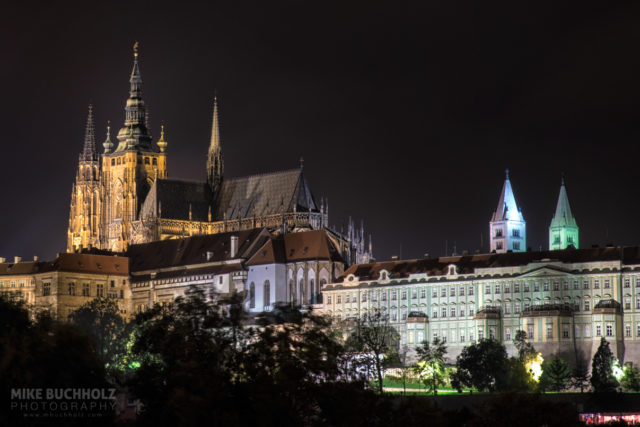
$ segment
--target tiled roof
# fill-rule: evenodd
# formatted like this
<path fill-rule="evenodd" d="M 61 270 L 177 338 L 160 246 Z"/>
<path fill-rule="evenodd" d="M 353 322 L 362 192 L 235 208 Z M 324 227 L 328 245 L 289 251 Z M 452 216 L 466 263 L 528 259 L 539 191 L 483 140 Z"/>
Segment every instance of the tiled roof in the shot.
<path fill-rule="evenodd" d="M 579 249 L 570 249 L 558 251 L 551 251 L 483 254 L 466 256 L 444 257 L 433 259 L 424 259 L 382 262 L 356 265 L 352 266 L 339 277 L 337 281 L 342 281 L 347 275 L 353 274 L 363 280 L 377 280 L 381 270 L 389 271 L 391 279 L 407 278 L 410 274 L 425 273 L 431 276 L 446 275 L 449 265 L 454 264 L 457 270 L 457 274 L 473 274 L 476 269 L 484 268 L 511 267 L 524 265 L 538 261 L 556 261 L 564 263 L 581 263 L 603 261 L 622 261 L 624 265 L 640 265 L 640 247 L 607 247 L 603 248 Z"/>
<path fill-rule="evenodd" d="M 13 275 L 32 274 L 53 271 L 59 271 L 85 273 L 92 274 L 129 275 L 129 259 L 125 257 L 72 253 L 61 253 L 54 261 L 34 262 L 4 263 L 0 264 L 0 275 Z"/>
<path fill-rule="evenodd" d="M 186 238 L 157 241 L 143 244 L 131 245 L 125 254 L 131 259 L 131 271 L 134 272 L 179 266 L 194 265 L 210 262 L 215 262 L 231 260 L 230 254 L 231 236 L 238 236 L 238 251 L 235 258 L 246 258 L 250 256 L 267 240 L 269 235 L 265 229 L 253 229 L 241 231 L 207 235 L 199 235 Z M 209 251 L 209 259 L 206 258 Z"/>
<path fill-rule="evenodd" d="M 276 263 L 283 263 L 308 260 L 321 260 L 342 261 L 339 251 L 330 240 L 324 230 L 315 230 L 311 231 L 291 233 L 280 235 L 271 238 L 247 261 L 247 265 L 260 265 Z"/>
<path fill-rule="evenodd" d="M 263 216 L 288 212 L 293 212 L 294 208 L 299 211 L 308 211 L 310 206 L 312 211 L 317 212 L 318 208 L 301 169 L 292 170 L 228 179 L 224 179 L 217 211 L 217 219 L 222 220 L 226 214 L 226 219 L 248 218 L 254 216 Z"/>

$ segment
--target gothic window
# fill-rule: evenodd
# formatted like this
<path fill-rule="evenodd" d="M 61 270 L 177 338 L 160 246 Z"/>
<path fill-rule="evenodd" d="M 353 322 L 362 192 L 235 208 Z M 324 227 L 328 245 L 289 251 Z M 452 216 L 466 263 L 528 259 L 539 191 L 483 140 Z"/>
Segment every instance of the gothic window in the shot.
<path fill-rule="evenodd" d="M 250 308 L 255 308 L 255 286 L 254 282 L 252 282 L 250 283 L 249 294 L 249 304 Z"/>
<path fill-rule="evenodd" d="M 309 284 L 310 282 L 311 303 L 314 304 L 316 303 L 316 296 L 317 292 L 315 288 L 315 281 L 314 279 L 310 279 Z"/>
<path fill-rule="evenodd" d="M 270 308 L 271 301 L 270 298 L 270 284 L 269 280 L 265 280 L 263 287 L 263 301 L 264 309 L 267 310 Z"/>

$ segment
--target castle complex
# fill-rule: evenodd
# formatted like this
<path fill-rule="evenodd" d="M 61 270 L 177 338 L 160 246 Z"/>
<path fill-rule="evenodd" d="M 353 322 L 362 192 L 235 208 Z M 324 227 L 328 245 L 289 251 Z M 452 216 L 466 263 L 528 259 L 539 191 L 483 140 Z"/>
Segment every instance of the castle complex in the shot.
<path fill-rule="evenodd" d="M 350 219 L 347 234 L 329 228 L 328 202 L 316 202 L 301 168 L 239 178 L 225 178 L 217 103 L 214 98 L 211 136 L 206 164 L 207 182 L 191 182 L 167 177 L 167 142 L 162 128 L 159 139 L 153 142 L 143 101 L 139 57 L 136 47 L 123 126 L 113 143 L 109 126 L 101 155 L 96 150 L 93 110 L 90 105 L 84 141 L 72 193 L 66 254 L 61 254 L 53 261 L 0 261 L 0 293 L 27 302 L 37 309 L 47 309 L 63 320 L 78 307 L 97 296 L 117 299 L 121 312 L 127 316 L 155 305 L 169 303 L 194 286 L 217 295 L 244 293 L 247 311 L 254 314 L 272 310 L 280 303 L 314 307 L 348 325 L 371 310 L 383 310 L 400 334 L 402 345 L 412 348 L 437 336 L 446 340 L 453 358 L 467 343 L 486 337 L 503 341 L 511 351 L 516 331 L 523 330 L 545 357 L 557 353 L 590 358 L 602 336 L 611 341 L 613 351 L 622 360 L 640 361 L 640 247 L 579 248 L 579 228 L 571 210 L 563 177 L 554 215 L 549 226 L 549 250 L 533 252 L 527 247 L 526 222 L 516 199 L 507 169 L 497 207 L 489 219 L 490 253 L 373 263 L 371 240 L 365 245 L 364 228 L 357 229 Z"/>
<path fill-rule="evenodd" d="M 126 102 L 124 124 L 117 133 L 117 143 L 112 142 L 110 126 L 108 129 L 101 156 L 96 151 L 93 113 L 90 105 L 83 147 L 72 192 L 67 244 L 68 253 L 91 248 L 120 252 L 126 251 L 130 245 L 197 235 L 265 228 L 276 234 L 306 230 L 325 229 L 349 264 L 367 262 L 371 259 L 371 239 L 366 246 L 363 226 L 358 230 L 350 219 L 346 234 L 329 229 L 328 202 L 317 203 L 303 173 L 303 168 L 238 178 L 225 178 L 222 153 L 217 99 L 214 98 L 211 136 L 206 164 L 207 182 L 195 182 L 168 178 L 167 165 L 167 146 L 163 127 L 159 139 L 153 143 L 143 98 L 138 49 L 136 43 L 128 98 Z"/>

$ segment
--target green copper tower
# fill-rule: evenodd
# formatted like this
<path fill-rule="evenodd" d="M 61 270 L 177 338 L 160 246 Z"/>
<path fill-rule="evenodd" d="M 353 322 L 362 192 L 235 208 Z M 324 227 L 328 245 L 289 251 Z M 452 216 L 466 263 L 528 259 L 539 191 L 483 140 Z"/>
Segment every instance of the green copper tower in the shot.
<path fill-rule="evenodd" d="M 579 230 L 576 221 L 571 212 L 564 181 L 564 177 L 562 177 L 561 186 L 555 213 L 549 228 L 549 250 L 561 250 L 571 246 L 579 249 Z"/>

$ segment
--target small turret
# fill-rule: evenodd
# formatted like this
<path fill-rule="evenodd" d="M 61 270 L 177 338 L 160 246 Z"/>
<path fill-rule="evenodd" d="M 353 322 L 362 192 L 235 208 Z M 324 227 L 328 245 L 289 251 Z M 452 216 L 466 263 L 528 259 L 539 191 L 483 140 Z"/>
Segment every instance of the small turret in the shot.
<path fill-rule="evenodd" d="M 215 96 L 214 99 L 213 118 L 212 123 L 211 137 L 207 160 L 207 180 L 214 194 L 215 195 L 219 194 L 223 178 L 223 162 L 222 158 L 218 111 L 217 96 Z"/>
<path fill-rule="evenodd" d="M 107 128 L 106 138 L 103 144 L 104 150 L 104 154 L 108 154 L 112 152 L 114 147 L 114 145 L 110 137 L 110 121 L 108 121 Z"/>
<path fill-rule="evenodd" d="M 157 145 L 158 147 L 160 152 L 163 153 L 165 152 L 168 144 L 167 143 L 164 138 L 164 125 L 161 125 L 161 133 L 159 141 L 158 140 Z"/>

